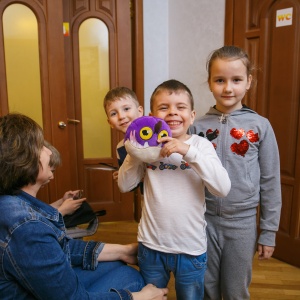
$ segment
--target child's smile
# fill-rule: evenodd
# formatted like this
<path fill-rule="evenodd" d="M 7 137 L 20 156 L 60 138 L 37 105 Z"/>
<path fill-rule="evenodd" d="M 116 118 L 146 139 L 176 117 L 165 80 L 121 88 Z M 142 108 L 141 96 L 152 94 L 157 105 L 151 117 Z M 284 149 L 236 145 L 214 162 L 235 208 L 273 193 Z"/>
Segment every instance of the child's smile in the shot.
<path fill-rule="evenodd" d="M 186 133 L 189 127 L 193 123 L 195 116 L 195 112 L 191 108 L 190 101 L 188 95 L 184 92 L 174 93 L 170 93 L 166 91 L 163 91 L 156 96 L 156 100 L 151 113 L 154 116 L 164 119 L 169 126 L 172 132 L 172 137 L 185 141 L 188 137 Z"/>

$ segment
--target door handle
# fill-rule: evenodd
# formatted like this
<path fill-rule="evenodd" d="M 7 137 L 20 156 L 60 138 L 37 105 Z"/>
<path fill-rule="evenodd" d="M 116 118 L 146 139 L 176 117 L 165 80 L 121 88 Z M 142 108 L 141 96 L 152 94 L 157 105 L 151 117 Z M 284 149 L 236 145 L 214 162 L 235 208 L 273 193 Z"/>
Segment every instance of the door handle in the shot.
<path fill-rule="evenodd" d="M 65 122 L 61 121 L 58 122 L 58 127 L 62 129 L 64 129 L 67 125 Z"/>
<path fill-rule="evenodd" d="M 64 129 L 66 126 L 67 128 L 67 124 L 63 121 L 59 121 L 58 123 L 58 127 L 62 129 Z M 67 122 L 70 123 L 76 124 L 80 123 L 80 120 L 72 119 L 67 119 Z"/>
<path fill-rule="evenodd" d="M 67 119 L 68 123 L 73 123 L 77 124 L 80 123 L 80 120 L 72 119 Z"/>

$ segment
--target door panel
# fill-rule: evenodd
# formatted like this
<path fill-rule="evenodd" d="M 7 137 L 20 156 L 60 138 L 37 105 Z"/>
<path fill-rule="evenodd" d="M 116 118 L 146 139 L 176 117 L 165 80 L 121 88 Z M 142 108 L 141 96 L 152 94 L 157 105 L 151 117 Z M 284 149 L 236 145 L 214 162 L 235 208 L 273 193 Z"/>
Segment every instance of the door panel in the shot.
<path fill-rule="evenodd" d="M 101 1 L 89 0 L 91 1 L 64 1 L 64 21 L 69 23 L 71 36 L 66 47 L 71 51 L 66 53 L 66 63 L 69 68 L 68 80 L 74 91 L 67 97 L 70 104 L 74 103 L 75 119 L 80 120 L 76 127 L 76 148 L 77 156 L 73 158 L 78 162 L 78 187 L 83 189 L 88 201 L 95 210 L 104 209 L 108 212 L 101 220 L 128 220 L 133 219 L 134 203 L 134 193 L 121 194 L 112 176 L 114 169 L 109 167 L 103 167 L 102 163 L 113 167 L 117 167 L 116 146 L 121 137 L 117 132 L 111 130 L 106 120 L 106 116 L 103 106 L 103 98 L 109 89 L 118 85 L 132 87 L 132 79 L 130 2 L 121 0 Z M 100 50 L 101 46 L 94 41 L 105 43 L 106 30 L 108 34 L 108 40 L 107 51 L 108 62 L 105 54 Z M 97 30 L 90 28 L 89 34 L 84 26 L 89 23 L 99 26 Z M 104 78 L 101 70 L 105 69 L 108 63 L 108 77 Z M 88 42 L 86 36 L 93 34 L 97 35 Z M 98 24 L 105 24 L 104 28 Z"/>
<path fill-rule="evenodd" d="M 249 0 L 245 1 L 231 0 L 226 2 L 226 20 L 225 43 L 243 47 L 250 55 L 251 59 L 259 70 L 257 74 L 257 83 L 247 97 L 245 103 L 250 107 L 269 119 L 274 129 L 278 143 L 280 154 L 282 198 L 283 204 L 279 231 L 277 235 L 277 245 L 275 250 L 274 257 L 300 267 L 300 141 L 300 92 L 299 88 L 300 70 L 300 0 Z M 285 26 L 281 26 L 283 21 L 288 19 L 292 21 Z M 288 15 L 284 9 L 292 10 L 292 15 Z"/>
<path fill-rule="evenodd" d="M 38 106 L 25 100 L 40 92 L 42 104 L 42 118 L 36 121 L 42 122 L 45 138 L 51 142 L 60 150 L 64 144 L 68 141 L 68 131 L 60 131 L 57 125 L 59 121 L 67 118 L 66 110 L 67 106 L 65 88 L 65 74 L 62 70 L 64 69 L 64 54 L 62 30 L 62 4 L 60 0 L 45 1 L 29 0 L 20 0 L 17 4 L 24 5 L 35 16 L 38 28 L 38 53 L 40 85 L 36 90 L 25 90 L 26 86 L 21 91 L 13 100 L 15 104 L 19 101 L 25 103 L 30 108 L 23 112 L 35 119 L 34 113 Z M 12 100 L 11 95 L 7 89 L 11 87 L 7 81 L 7 70 L 5 52 L 3 32 L 3 14 L 10 5 L 15 5 L 16 1 L 8 0 L 0 0 L 0 72 L 1 76 L 0 87 L 0 91 L 1 114 L 9 113 L 9 107 L 8 103 Z M 59 198 L 66 188 L 71 186 L 71 176 L 67 175 L 70 161 L 67 157 L 64 161 L 65 169 L 58 169 L 55 180 L 42 190 L 37 196 L 45 202 L 51 202 Z M 30 67 L 30 62 L 24 70 L 20 68 L 16 71 L 24 77 L 19 79 L 20 86 L 26 85 L 26 73 Z M 20 46 L 14 53 L 16 60 L 21 59 L 27 59 L 22 57 L 26 49 Z M 29 30 L 28 24 L 20 24 L 23 30 Z M 20 109 L 21 105 L 15 105 L 16 109 Z M 20 22 L 23 18 L 14 17 Z M 15 107 L 10 107 L 11 110 L 15 110 Z"/>

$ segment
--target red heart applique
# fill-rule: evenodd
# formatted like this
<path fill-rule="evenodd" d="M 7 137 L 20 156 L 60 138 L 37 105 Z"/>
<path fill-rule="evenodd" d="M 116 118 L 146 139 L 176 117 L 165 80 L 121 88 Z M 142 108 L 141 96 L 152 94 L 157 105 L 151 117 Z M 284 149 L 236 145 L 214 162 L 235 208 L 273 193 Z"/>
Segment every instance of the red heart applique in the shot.
<path fill-rule="evenodd" d="M 251 143 L 258 142 L 259 140 L 259 138 L 258 133 L 254 133 L 254 131 L 253 130 L 249 130 L 246 135 L 249 140 Z"/>
<path fill-rule="evenodd" d="M 241 128 L 240 129 L 232 128 L 230 132 L 231 136 L 238 140 L 244 136 L 245 132 L 245 130 Z"/>
<path fill-rule="evenodd" d="M 237 143 L 232 144 L 231 147 L 230 146 L 232 152 L 238 155 L 240 155 L 244 157 L 249 148 L 249 144 L 246 140 L 242 140 L 239 144 Z"/>

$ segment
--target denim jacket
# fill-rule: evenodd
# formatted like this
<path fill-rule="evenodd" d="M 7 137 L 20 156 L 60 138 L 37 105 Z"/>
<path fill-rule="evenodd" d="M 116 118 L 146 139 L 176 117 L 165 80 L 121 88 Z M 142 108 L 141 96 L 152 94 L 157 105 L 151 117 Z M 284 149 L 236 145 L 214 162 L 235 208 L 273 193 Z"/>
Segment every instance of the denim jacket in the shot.
<path fill-rule="evenodd" d="M 101 293 L 89 293 L 80 282 L 71 266 L 80 266 L 88 271 L 97 268 L 97 257 L 104 247 L 103 243 L 70 239 L 66 234 L 62 216 L 56 209 L 24 192 L 20 192 L 17 196 L 0 195 L 0 299 L 7 299 L 81 299 L 132 299 L 125 290 L 115 291 L 108 296 Z"/>

